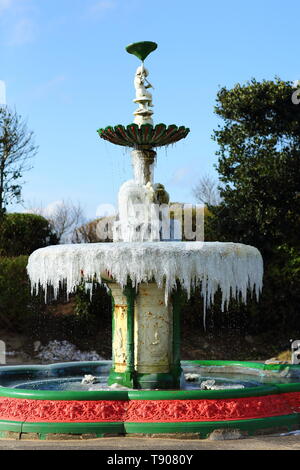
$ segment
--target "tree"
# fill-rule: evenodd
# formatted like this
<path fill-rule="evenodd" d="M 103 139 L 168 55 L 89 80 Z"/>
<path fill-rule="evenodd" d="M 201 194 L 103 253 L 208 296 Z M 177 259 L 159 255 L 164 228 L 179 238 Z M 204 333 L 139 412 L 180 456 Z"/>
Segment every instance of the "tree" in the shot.
<path fill-rule="evenodd" d="M 60 243 L 68 243 L 72 241 L 73 234 L 76 228 L 80 225 L 84 223 L 85 219 L 81 205 L 72 202 L 63 200 L 55 206 L 54 210 L 48 215 L 46 213 L 45 215 L 48 219 Z"/>
<path fill-rule="evenodd" d="M 44 207 L 41 203 L 40 207 L 29 207 L 26 210 L 31 213 L 39 215 L 47 219 L 52 229 L 56 236 L 58 243 L 69 243 L 73 242 L 74 234 L 78 227 L 83 225 L 85 222 L 85 218 L 83 209 L 80 203 L 75 203 L 70 200 L 61 200 L 49 205 L 50 206 Z"/>
<path fill-rule="evenodd" d="M 92 221 L 88 222 L 76 227 L 73 233 L 72 241 L 75 243 L 89 243 L 112 242 L 113 240 L 113 224 L 117 218 L 114 216 L 104 216 Z"/>
<path fill-rule="evenodd" d="M 52 230 L 50 223 L 43 217 L 35 214 L 17 213 L 5 213 L 0 221 L 0 257 L 3 256 L 14 257 L 24 255 L 29 255 L 34 251 L 40 248 L 57 243 L 57 239 Z"/>
<path fill-rule="evenodd" d="M 217 181 L 208 175 L 203 175 L 205 176 L 200 177 L 197 183 L 194 187 L 192 191 L 194 196 L 198 202 L 207 205 L 215 206 L 220 204 L 221 200 L 220 193 Z"/>
<path fill-rule="evenodd" d="M 0 215 L 4 213 L 6 206 L 14 200 L 20 201 L 21 197 L 21 187 L 20 180 L 25 172 L 31 168 L 30 162 L 37 152 L 37 148 L 34 143 L 33 138 L 33 132 L 28 130 L 26 124 L 18 114 L 14 111 L 3 105 L 0 109 Z"/>
<path fill-rule="evenodd" d="M 213 240 L 240 242 L 256 246 L 262 253 L 264 259 L 265 271 L 263 292 L 259 304 L 250 301 L 244 316 L 256 332 L 271 329 L 293 330 L 293 334 L 299 335 L 300 267 L 300 107 L 292 98 L 295 91 L 291 82 L 286 82 L 277 78 L 273 81 L 265 81 L 259 82 L 254 79 L 244 85 L 237 84 L 233 89 L 222 88 L 218 93 L 215 111 L 224 121 L 214 133 L 214 138 L 219 145 L 217 169 L 222 186 L 221 193 L 222 200 L 219 206 L 209 206 L 211 216 L 208 221 Z M 238 307 L 238 313 L 243 311 Z"/>
<path fill-rule="evenodd" d="M 267 253 L 273 247 L 285 242 L 299 246 L 300 215 L 300 106 L 293 104 L 292 97 L 294 90 L 291 82 L 284 82 L 276 77 L 275 81 L 267 81 L 257 82 L 254 78 L 244 86 L 238 84 L 231 90 L 223 88 L 218 92 L 215 111 L 225 122 L 214 133 L 214 138 L 219 145 L 217 170 L 223 186 L 221 192 L 222 201 L 219 207 L 211 207 L 217 235 L 222 239 L 251 243 Z"/>

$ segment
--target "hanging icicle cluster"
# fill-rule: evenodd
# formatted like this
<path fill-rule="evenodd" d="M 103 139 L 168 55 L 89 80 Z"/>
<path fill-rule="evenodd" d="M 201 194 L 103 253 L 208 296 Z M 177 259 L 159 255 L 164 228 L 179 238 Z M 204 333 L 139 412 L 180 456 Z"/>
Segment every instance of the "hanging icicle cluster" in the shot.
<path fill-rule="evenodd" d="M 68 294 L 72 293 L 83 280 L 88 281 L 92 279 L 102 282 L 102 278 L 107 279 L 108 273 L 116 282 L 125 287 L 129 279 L 136 288 L 141 282 L 156 282 L 159 287 L 164 287 L 166 304 L 172 291 L 177 288 L 178 281 L 189 296 L 196 287 L 200 287 L 204 300 L 205 311 L 212 303 L 219 287 L 222 292 L 222 311 L 226 307 L 231 297 L 238 298 L 246 303 L 248 290 L 255 291 L 257 298 L 262 288 L 263 270 L 263 262 L 260 252 L 252 246 L 232 243 L 206 242 L 146 242 L 144 243 L 111 243 L 64 245 L 53 246 L 37 250 L 30 256 L 27 269 L 32 285 L 32 290 L 38 291 L 41 286 L 46 292 L 48 286 L 52 286 L 56 297 L 61 285 L 65 285 Z"/>

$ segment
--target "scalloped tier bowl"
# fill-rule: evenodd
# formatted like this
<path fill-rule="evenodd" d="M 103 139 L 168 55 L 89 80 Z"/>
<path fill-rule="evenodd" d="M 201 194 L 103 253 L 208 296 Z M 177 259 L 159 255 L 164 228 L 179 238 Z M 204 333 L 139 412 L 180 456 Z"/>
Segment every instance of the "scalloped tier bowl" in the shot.
<path fill-rule="evenodd" d="M 114 144 L 138 149 L 159 147 L 176 143 L 187 136 L 190 130 L 183 126 L 171 125 L 167 126 L 161 123 L 154 126 L 150 124 L 145 124 L 140 127 L 136 124 L 132 123 L 127 126 L 120 125 L 114 126 L 116 127 L 109 126 L 103 129 L 98 130 L 100 137 Z"/>
<path fill-rule="evenodd" d="M 103 388 L 111 364 L 107 361 L 99 362 L 69 363 L 40 366 L 6 366 L 0 368 L 0 437 L 52 439 L 60 435 L 70 435 L 89 438 L 137 433 L 144 434 L 175 434 L 177 438 L 182 433 L 189 433 L 192 437 L 207 438 L 213 431 L 221 429 L 245 435 L 249 435 L 274 432 L 287 432 L 300 428 L 300 366 L 284 365 L 268 365 L 253 363 L 222 361 L 183 361 L 182 366 L 185 374 L 190 372 L 199 376 L 199 380 L 186 390 L 163 391 L 153 390 L 110 390 Z M 225 384 L 225 390 L 200 390 L 200 381 L 213 377 L 217 383 Z M 81 385 L 82 378 L 88 373 L 98 378 L 98 383 L 91 385 Z M 244 388 L 240 389 L 232 388 L 237 384 L 243 384 Z"/>

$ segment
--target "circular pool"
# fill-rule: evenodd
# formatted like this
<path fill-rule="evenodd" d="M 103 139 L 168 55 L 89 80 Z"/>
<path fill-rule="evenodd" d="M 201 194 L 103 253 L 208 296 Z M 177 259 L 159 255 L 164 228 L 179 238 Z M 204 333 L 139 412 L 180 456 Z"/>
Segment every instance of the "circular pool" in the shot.
<path fill-rule="evenodd" d="M 220 429 L 237 430 L 243 435 L 250 435 L 260 433 L 288 432 L 300 428 L 300 365 L 268 365 L 257 363 L 230 361 L 182 361 L 183 376 L 181 390 L 133 390 L 118 386 L 107 386 L 107 379 L 111 365 L 110 361 L 80 362 L 45 365 L 5 366 L 0 368 L 0 437 L 4 438 L 15 432 L 21 437 L 33 437 L 43 439 L 58 435 L 67 435 L 91 437 L 132 434 L 151 435 L 157 434 L 182 435 L 204 438 L 214 431 Z M 83 383 L 86 376 L 90 377 L 90 383 Z"/>

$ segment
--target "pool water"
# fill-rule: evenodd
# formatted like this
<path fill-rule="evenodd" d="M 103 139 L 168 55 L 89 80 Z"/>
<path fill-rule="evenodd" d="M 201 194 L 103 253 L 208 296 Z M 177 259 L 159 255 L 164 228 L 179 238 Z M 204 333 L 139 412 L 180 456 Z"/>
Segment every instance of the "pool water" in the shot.
<path fill-rule="evenodd" d="M 111 365 L 111 361 L 101 361 L 103 362 L 55 364 L 47 366 L 29 366 L 24 371 L 24 367 L 6 367 L 0 368 L 0 386 L 25 390 L 70 391 L 78 391 L 125 390 L 127 388 L 117 385 L 107 386 L 108 375 Z M 229 390 L 256 387 L 267 384 L 299 382 L 299 371 L 292 368 L 286 367 L 276 370 L 265 370 L 254 367 L 216 365 L 208 366 L 185 361 L 181 364 L 183 371 L 181 383 L 181 390 Z M 86 375 L 90 375 L 94 377 L 93 383 L 81 383 Z"/>

